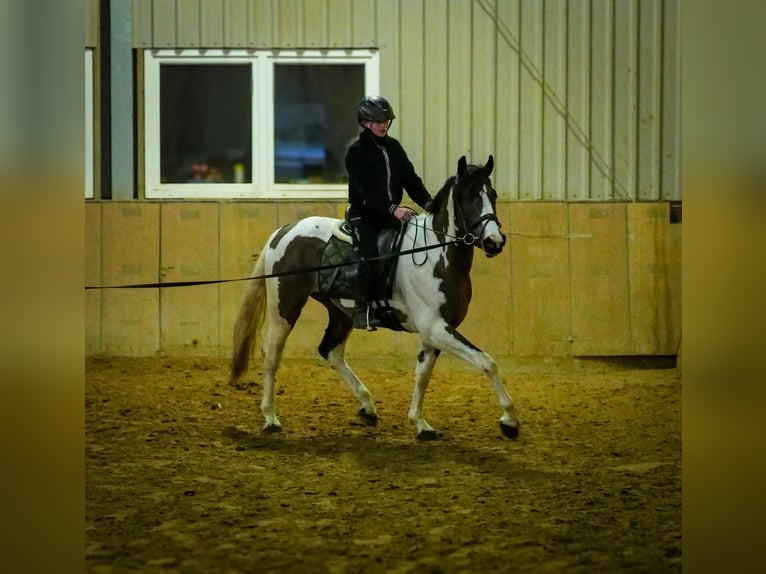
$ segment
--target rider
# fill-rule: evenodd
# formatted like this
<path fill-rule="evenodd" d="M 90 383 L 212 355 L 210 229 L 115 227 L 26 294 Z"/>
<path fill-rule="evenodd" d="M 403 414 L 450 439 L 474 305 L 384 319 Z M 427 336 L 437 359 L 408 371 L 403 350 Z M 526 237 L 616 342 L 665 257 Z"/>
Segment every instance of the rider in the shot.
<path fill-rule="evenodd" d="M 349 202 L 348 219 L 354 230 L 355 247 L 359 260 L 359 279 L 354 316 L 354 327 L 375 330 L 375 326 L 380 324 L 372 312 L 371 303 L 376 297 L 376 283 L 374 275 L 378 267 L 373 260 L 378 257 L 377 240 L 378 231 L 386 227 L 397 227 L 409 220 L 413 213 L 411 209 L 399 205 L 403 197 L 403 188 L 420 207 L 425 208 L 431 197 L 407 156 L 399 141 L 387 134 L 396 115 L 387 100 L 379 96 L 366 96 L 360 102 L 358 108 L 358 122 L 363 128 L 357 140 L 352 143 L 346 154 L 345 163 L 349 178 Z"/>

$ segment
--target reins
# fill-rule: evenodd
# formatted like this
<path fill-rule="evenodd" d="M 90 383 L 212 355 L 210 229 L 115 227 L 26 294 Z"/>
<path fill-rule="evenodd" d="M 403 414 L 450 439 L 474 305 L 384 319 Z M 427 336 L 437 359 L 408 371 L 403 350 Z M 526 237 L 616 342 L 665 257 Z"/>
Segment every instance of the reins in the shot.
<path fill-rule="evenodd" d="M 347 261 L 347 262 L 279 272 L 261 275 L 229 279 L 152 283 L 121 285 L 95 286 L 85 286 L 85 290 L 108 289 L 129 289 L 179 287 L 205 285 L 264 279 L 322 271 L 356 264 L 358 261 Z M 454 238 L 453 240 L 435 244 L 378 256 L 368 260 L 376 261 L 425 251 L 450 245 L 461 242 L 464 238 Z"/>

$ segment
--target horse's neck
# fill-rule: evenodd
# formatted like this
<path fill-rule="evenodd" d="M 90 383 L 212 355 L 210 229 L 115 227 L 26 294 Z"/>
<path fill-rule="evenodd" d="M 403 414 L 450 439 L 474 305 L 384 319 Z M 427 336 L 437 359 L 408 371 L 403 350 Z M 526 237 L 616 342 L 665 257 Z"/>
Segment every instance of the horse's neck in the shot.
<path fill-rule="evenodd" d="M 462 242 L 465 232 L 461 227 L 462 223 L 458 220 L 452 192 L 450 192 L 437 213 L 433 215 L 431 224 L 440 242 L 449 243 L 448 254 L 450 265 L 461 274 L 469 275 L 472 266 L 474 251 L 472 247 L 466 245 Z M 457 243 L 452 243 L 457 240 Z"/>

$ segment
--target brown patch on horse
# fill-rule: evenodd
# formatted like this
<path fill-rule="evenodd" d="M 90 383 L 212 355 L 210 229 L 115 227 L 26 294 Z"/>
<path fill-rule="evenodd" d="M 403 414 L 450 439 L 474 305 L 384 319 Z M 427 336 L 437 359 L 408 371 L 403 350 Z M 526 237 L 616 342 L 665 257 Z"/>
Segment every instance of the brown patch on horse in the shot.
<path fill-rule="evenodd" d="M 472 287 L 470 274 L 473 258 L 473 248 L 460 244 L 454 244 L 447 247 L 446 261 L 442 255 L 434 268 L 434 276 L 442 281 L 439 288 L 446 298 L 439 311 L 449 326 L 454 328 L 461 324 L 467 314 L 472 295 Z"/>
<path fill-rule="evenodd" d="M 310 295 L 317 291 L 317 273 L 315 268 L 319 265 L 322 251 L 326 243 L 317 237 L 296 237 L 286 246 L 284 256 L 273 265 L 272 272 L 274 274 L 304 270 L 311 270 L 304 273 L 296 273 L 283 276 L 278 278 L 279 313 L 293 328 L 297 321 L 302 309 Z M 276 243 L 272 240 L 272 248 Z"/>

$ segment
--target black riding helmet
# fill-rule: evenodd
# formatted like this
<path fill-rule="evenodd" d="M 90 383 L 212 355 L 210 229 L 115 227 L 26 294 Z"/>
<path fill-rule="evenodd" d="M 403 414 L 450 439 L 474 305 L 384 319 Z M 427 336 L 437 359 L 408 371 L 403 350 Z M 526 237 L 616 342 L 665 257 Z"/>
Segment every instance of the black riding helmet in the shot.
<path fill-rule="evenodd" d="M 386 99 L 380 96 L 367 96 L 360 101 L 358 109 L 358 123 L 361 125 L 363 121 L 393 121 L 395 115 L 392 107 Z"/>

